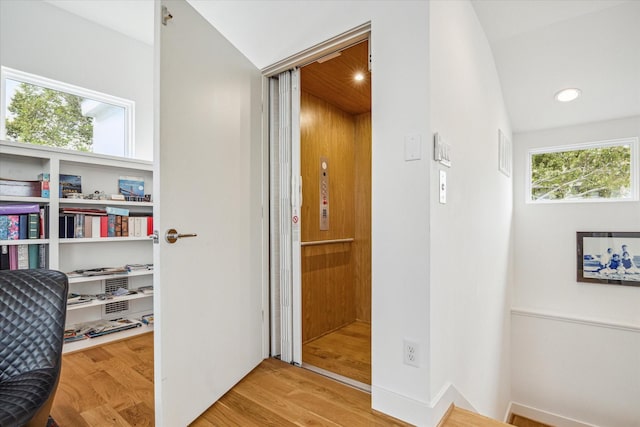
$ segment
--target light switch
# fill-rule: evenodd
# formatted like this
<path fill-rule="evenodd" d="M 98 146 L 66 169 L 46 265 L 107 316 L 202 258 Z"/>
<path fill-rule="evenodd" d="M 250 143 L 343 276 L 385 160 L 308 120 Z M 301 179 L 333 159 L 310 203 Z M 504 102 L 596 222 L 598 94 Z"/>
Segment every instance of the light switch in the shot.
<path fill-rule="evenodd" d="M 405 161 L 410 161 L 417 160 L 421 159 L 421 138 L 419 134 L 409 135 L 405 136 Z"/>
<path fill-rule="evenodd" d="M 439 202 L 442 204 L 446 204 L 446 199 L 447 185 L 446 181 L 447 179 L 446 174 L 447 176 L 446 171 L 440 170 L 439 175 Z"/>

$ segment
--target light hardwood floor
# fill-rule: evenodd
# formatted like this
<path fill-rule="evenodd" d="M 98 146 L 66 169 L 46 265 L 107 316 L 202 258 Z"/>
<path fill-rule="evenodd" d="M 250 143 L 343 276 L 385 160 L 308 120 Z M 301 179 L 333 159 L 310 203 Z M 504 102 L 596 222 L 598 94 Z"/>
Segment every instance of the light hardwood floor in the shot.
<path fill-rule="evenodd" d="M 404 426 L 408 425 L 371 409 L 370 395 L 317 374 L 274 359 L 264 361 L 229 392 L 197 419 L 192 425 L 197 427 L 226 426 Z M 51 413 L 61 427 L 154 426 L 153 375 L 153 334 L 149 333 L 126 340 L 63 356 L 63 366 L 59 386 Z"/>
<path fill-rule="evenodd" d="M 132 338 L 70 354 L 64 355 L 61 376 L 51 414 L 61 427 L 138 426 L 154 426 L 153 353 L 153 334 L 149 333 Z"/>
<path fill-rule="evenodd" d="M 510 427 L 510 425 L 466 410 L 458 407 L 451 407 L 448 413 L 438 426 L 439 427 Z"/>
<path fill-rule="evenodd" d="M 307 343 L 303 345 L 302 356 L 303 362 L 355 380 L 365 384 L 371 384 L 371 328 L 370 323 L 357 321 L 346 326 Z"/>

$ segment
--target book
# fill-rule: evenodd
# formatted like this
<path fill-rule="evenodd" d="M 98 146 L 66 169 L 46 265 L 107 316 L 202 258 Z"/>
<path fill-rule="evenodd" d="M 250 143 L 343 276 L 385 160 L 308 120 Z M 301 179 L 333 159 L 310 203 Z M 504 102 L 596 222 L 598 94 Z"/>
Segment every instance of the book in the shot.
<path fill-rule="evenodd" d="M 149 325 L 154 323 L 154 315 L 152 314 L 149 314 L 141 316 L 141 320 L 143 324 Z"/>
<path fill-rule="evenodd" d="M 28 237 L 29 223 L 29 219 L 28 214 L 20 214 L 19 217 L 19 239 L 22 240 L 26 240 Z"/>
<path fill-rule="evenodd" d="M 139 177 L 121 176 L 118 182 L 119 189 L 119 193 L 127 197 L 127 196 L 144 197 L 144 178 Z"/>
<path fill-rule="evenodd" d="M 10 270 L 14 270 L 18 269 L 18 245 L 10 245 L 9 248 L 9 260 Z"/>
<path fill-rule="evenodd" d="M 100 237 L 108 237 L 108 217 L 106 216 L 104 217 L 100 217 Z"/>
<path fill-rule="evenodd" d="M 108 224 L 107 233 L 107 237 L 115 237 L 116 235 L 116 215 L 114 214 L 108 214 L 107 216 Z"/>
<path fill-rule="evenodd" d="M 149 216 L 150 217 L 146 217 L 147 222 L 147 226 L 146 235 L 147 236 L 153 235 L 153 217 Z"/>
<path fill-rule="evenodd" d="M 49 239 L 49 206 L 47 205 L 40 209 L 40 237 L 42 239 Z"/>
<path fill-rule="evenodd" d="M 91 238 L 92 236 L 92 224 L 93 226 L 92 217 L 90 216 L 85 216 L 84 221 L 84 228 L 83 233 L 85 238 Z"/>
<path fill-rule="evenodd" d="M 21 244 L 17 245 L 17 269 L 28 269 L 29 267 L 29 256 L 28 245 L 24 244 Z"/>
<path fill-rule="evenodd" d="M 74 237 L 77 238 L 84 238 L 84 228 L 85 218 L 84 214 L 76 214 L 73 216 L 74 222 Z"/>
<path fill-rule="evenodd" d="M 127 218 L 128 226 L 128 235 L 133 237 L 134 236 L 135 236 L 136 221 L 135 217 L 129 217 Z"/>
<path fill-rule="evenodd" d="M 102 218 L 98 216 L 92 216 L 91 219 L 92 224 L 91 229 L 91 237 L 96 238 L 102 237 L 101 236 L 101 220 Z"/>
<path fill-rule="evenodd" d="M 120 215 L 116 215 L 115 218 L 115 236 L 118 237 L 122 237 L 122 218 L 124 218 Z"/>
<path fill-rule="evenodd" d="M 8 224 L 7 225 L 7 240 L 18 240 L 20 235 L 19 231 L 20 219 L 20 215 L 7 215 Z"/>
<path fill-rule="evenodd" d="M 128 237 L 129 235 L 129 217 L 121 217 L 121 236 L 124 237 Z"/>
<path fill-rule="evenodd" d="M 105 210 L 107 214 L 110 214 L 124 216 L 129 216 L 129 210 L 125 208 L 109 207 L 108 205 Z"/>
<path fill-rule="evenodd" d="M 70 215 L 61 215 L 59 218 L 59 238 L 75 238 L 75 225 L 74 216 Z"/>
<path fill-rule="evenodd" d="M 8 205 L 0 205 L 0 215 L 21 214 L 38 213 L 41 207 L 37 204 L 10 204 Z"/>
<path fill-rule="evenodd" d="M 28 216 L 28 239 L 38 239 L 40 236 L 40 213 L 29 213 Z"/>
<path fill-rule="evenodd" d="M 105 209 L 84 208 L 72 207 L 65 207 L 60 209 L 60 214 L 78 214 L 97 215 L 99 216 L 107 214 Z"/>
<path fill-rule="evenodd" d="M 59 197 L 67 197 L 71 194 L 82 194 L 81 177 L 82 176 L 76 175 L 59 174 Z"/>
<path fill-rule="evenodd" d="M 29 244 L 28 247 L 28 268 L 31 269 L 35 269 L 39 268 L 39 245 L 35 244 Z"/>
<path fill-rule="evenodd" d="M 48 173 L 42 173 L 38 175 L 38 180 L 40 181 L 41 185 L 41 197 L 45 198 L 49 198 L 50 196 L 50 174 Z"/>
<path fill-rule="evenodd" d="M 9 258 L 9 246 L 7 245 L 4 245 L 0 246 L 0 270 L 8 270 L 10 269 Z"/>
<path fill-rule="evenodd" d="M 8 219 L 7 215 L 0 215 L 0 240 L 8 240 Z"/>
<path fill-rule="evenodd" d="M 39 256 L 38 264 L 38 268 L 48 268 L 48 245 L 46 244 L 39 244 L 38 247 L 38 258 Z"/>

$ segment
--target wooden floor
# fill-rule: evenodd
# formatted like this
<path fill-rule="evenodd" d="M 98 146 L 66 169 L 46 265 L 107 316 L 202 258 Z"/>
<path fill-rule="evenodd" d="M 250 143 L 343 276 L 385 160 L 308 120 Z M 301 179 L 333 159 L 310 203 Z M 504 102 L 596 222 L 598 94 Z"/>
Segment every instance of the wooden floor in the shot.
<path fill-rule="evenodd" d="M 208 426 L 383 426 L 404 426 L 408 425 L 371 409 L 370 395 L 307 370 L 273 359 L 267 359 L 261 364 L 192 424 L 197 427 Z M 154 426 L 153 375 L 153 334 L 149 333 L 126 340 L 63 356 L 63 364 L 61 377 L 51 414 L 61 427 Z"/>
<path fill-rule="evenodd" d="M 355 380 L 365 384 L 371 384 L 371 323 L 356 321 L 342 328 L 307 343 L 303 345 L 302 354 L 303 363 L 312 365 L 323 369 Z"/>
<path fill-rule="evenodd" d="M 372 410 L 369 394 L 311 372 L 274 359 L 267 359 L 246 377 L 191 425 L 195 427 L 226 426 L 406 426 L 410 425 Z"/>
<path fill-rule="evenodd" d="M 153 332 L 132 338 L 79 352 L 64 355 L 61 376 L 51 413 L 53 417 L 61 427 L 138 426 L 154 426 L 153 351 Z"/>
<path fill-rule="evenodd" d="M 510 427 L 510 425 L 475 413 L 458 407 L 452 407 L 449 412 L 438 426 L 439 427 Z"/>
<path fill-rule="evenodd" d="M 552 427 L 552 426 L 538 422 L 516 414 L 513 414 L 509 422 L 511 425 L 519 427 Z"/>

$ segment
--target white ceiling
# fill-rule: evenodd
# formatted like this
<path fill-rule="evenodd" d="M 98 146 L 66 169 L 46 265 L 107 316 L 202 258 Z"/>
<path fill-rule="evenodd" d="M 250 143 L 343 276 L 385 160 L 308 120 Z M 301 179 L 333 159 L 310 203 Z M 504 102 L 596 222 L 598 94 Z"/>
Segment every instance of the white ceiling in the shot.
<path fill-rule="evenodd" d="M 640 0 L 471 0 L 474 8 L 491 44 L 502 87 L 503 94 L 514 132 L 521 132 L 640 115 Z M 252 0 L 188 0 L 191 5 L 254 63 L 261 69 L 323 41 L 320 34 L 330 32 L 336 35 L 363 23 L 350 21 L 350 11 L 364 4 L 358 1 L 282 0 L 274 1 Z M 152 0 L 45 0 L 50 3 L 148 43 L 153 41 Z M 552 98 L 559 89 L 578 86 L 584 94 L 578 100 L 567 104 L 559 104 Z M 315 27 L 323 30 L 314 32 Z"/>
<path fill-rule="evenodd" d="M 628 1 L 605 0 L 571 1 L 520 0 L 516 1 L 492 0 L 472 0 L 475 10 L 491 44 L 502 87 L 503 94 L 514 133 L 640 115 L 640 2 L 636 0 Z M 563 104 L 554 100 L 554 94 L 562 88 L 575 87 L 582 89 L 582 96 L 574 102 Z"/>

